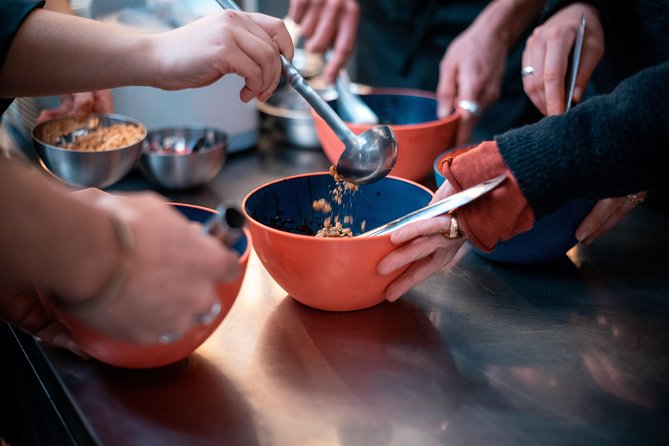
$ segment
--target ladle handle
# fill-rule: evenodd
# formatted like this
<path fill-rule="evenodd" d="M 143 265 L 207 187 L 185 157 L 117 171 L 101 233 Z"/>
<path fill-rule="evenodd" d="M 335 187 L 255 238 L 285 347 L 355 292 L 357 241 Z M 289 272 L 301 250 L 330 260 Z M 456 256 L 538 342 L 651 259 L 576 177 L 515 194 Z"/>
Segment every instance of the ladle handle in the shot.
<path fill-rule="evenodd" d="M 308 83 L 288 59 L 284 56 L 280 55 L 281 62 L 284 75 L 290 84 L 308 103 L 315 111 L 329 126 L 334 131 L 336 135 L 346 146 L 357 144 L 357 136 L 348 128 L 344 122 L 332 108 L 327 103 Z M 233 0 L 215 0 L 222 8 L 240 11 L 242 10 Z"/>

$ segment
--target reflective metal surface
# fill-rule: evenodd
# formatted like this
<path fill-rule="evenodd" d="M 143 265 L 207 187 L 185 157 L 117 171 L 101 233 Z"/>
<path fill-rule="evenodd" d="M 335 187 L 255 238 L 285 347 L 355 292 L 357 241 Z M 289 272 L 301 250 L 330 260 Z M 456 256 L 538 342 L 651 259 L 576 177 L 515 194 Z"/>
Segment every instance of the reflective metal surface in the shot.
<path fill-rule="evenodd" d="M 666 444 L 669 433 L 669 278 L 666 261 L 669 250 L 669 218 L 639 206 L 631 217 L 589 247 L 578 246 L 557 262 L 536 267 L 511 267 L 486 261 L 466 246 L 451 264 L 398 301 L 355 312 L 331 313 L 310 309 L 293 301 L 268 275 L 253 254 L 238 300 L 218 330 L 188 360 L 156 370 L 130 371 L 81 360 L 62 350 L 45 347 L 46 357 L 94 438 L 104 445 L 490 445 L 595 445 Z M 222 198 L 237 201 L 258 184 L 299 171 L 326 170 L 326 159 L 313 151 L 279 151 L 234 155 L 212 184 L 199 191 L 169 197 L 212 207 Z M 130 189 L 142 186 L 130 180 L 120 184 Z"/>

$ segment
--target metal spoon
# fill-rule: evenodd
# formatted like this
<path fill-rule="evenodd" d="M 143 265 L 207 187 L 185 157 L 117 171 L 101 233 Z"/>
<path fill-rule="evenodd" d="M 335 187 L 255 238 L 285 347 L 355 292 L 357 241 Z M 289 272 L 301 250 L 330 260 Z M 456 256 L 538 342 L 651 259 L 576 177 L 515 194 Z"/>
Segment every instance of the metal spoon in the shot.
<path fill-rule="evenodd" d="M 243 214 L 235 207 L 222 202 L 216 209 L 218 213 L 209 218 L 203 225 L 204 232 L 215 237 L 226 246 L 231 247 L 240 239 L 243 233 L 242 231 L 245 221 Z"/>
<path fill-rule="evenodd" d="M 476 185 L 422 208 L 405 215 L 397 219 L 359 235 L 359 237 L 375 236 L 389 233 L 413 222 L 441 215 L 452 210 L 471 202 L 497 187 L 507 178 L 504 174 Z"/>
<path fill-rule="evenodd" d="M 348 128 L 344 122 L 336 113 L 305 80 L 298 71 L 282 54 L 281 61 L 284 76 L 298 93 L 311 105 L 317 114 L 328 124 L 335 134 L 344 144 L 345 148 L 336 165 L 337 173 L 346 181 L 356 184 L 366 184 L 374 182 L 386 176 L 395 165 L 398 153 L 397 142 L 394 132 L 389 126 L 384 125 L 374 127 L 357 136 Z M 225 9 L 241 10 L 233 0 L 216 0 L 219 5 Z"/>
<path fill-rule="evenodd" d="M 335 82 L 335 87 L 338 94 L 337 104 L 339 114 L 344 121 L 359 124 L 364 124 L 375 125 L 380 123 L 379 117 L 371 109 L 358 95 L 353 93 L 350 88 L 351 83 L 348 71 L 342 67 Z M 326 60 L 331 60 L 332 56 L 331 50 L 326 53 Z"/>
<path fill-rule="evenodd" d="M 584 38 L 586 23 L 585 15 L 581 16 L 579 29 L 573 51 L 571 72 L 570 79 L 570 87 L 569 89 L 566 107 L 566 111 L 569 111 L 572 105 L 576 80 L 579 68 Z"/>

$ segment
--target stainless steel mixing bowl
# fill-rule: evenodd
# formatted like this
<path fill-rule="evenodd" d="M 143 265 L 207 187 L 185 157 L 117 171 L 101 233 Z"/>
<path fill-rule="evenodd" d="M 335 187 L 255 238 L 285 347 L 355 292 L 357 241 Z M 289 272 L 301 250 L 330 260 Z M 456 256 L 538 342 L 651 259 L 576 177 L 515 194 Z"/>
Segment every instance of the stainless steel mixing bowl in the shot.
<path fill-rule="evenodd" d="M 40 163 L 46 170 L 62 181 L 76 187 L 93 187 L 104 188 L 117 182 L 130 172 L 135 165 L 140 155 L 143 141 L 147 133 L 143 124 L 129 117 L 111 114 L 91 115 L 83 124 L 72 117 L 58 118 L 43 122 L 34 127 L 32 133 L 34 146 L 37 152 Z M 83 127 L 92 127 L 96 126 L 109 127 L 115 124 L 121 124 L 132 125 L 140 127 L 142 132 L 141 138 L 129 145 L 108 150 L 101 150 L 81 151 L 60 147 L 55 144 L 57 137 Z"/>
<path fill-rule="evenodd" d="M 166 189 L 186 189 L 206 184 L 217 175 L 225 163 L 229 139 L 226 133 L 212 128 L 200 127 L 174 127 L 150 131 L 144 143 L 139 165 L 142 172 L 152 181 Z"/>

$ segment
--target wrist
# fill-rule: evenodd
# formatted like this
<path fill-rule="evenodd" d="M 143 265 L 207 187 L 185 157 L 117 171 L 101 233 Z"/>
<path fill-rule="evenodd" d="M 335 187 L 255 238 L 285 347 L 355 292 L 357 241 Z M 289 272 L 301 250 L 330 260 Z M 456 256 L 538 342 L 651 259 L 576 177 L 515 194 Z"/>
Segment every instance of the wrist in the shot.
<path fill-rule="evenodd" d="M 125 284 L 128 272 L 127 259 L 132 253 L 134 249 L 134 237 L 130 226 L 123 220 L 113 214 L 107 215 L 113 234 L 117 250 L 116 256 L 103 256 L 113 259 L 112 267 L 96 271 L 92 276 L 93 280 L 83 281 L 88 283 L 88 290 L 85 286 L 80 292 L 86 297 L 82 299 L 78 296 L 69 295 L 65 298 L 60 296 L 51 296 L 55 303 L 62 308 L 80 316 L 85 316 L 98 311 L 113 301 L 121 292 Z M 100 272 L 105 279 L 99 280 Z"/>

